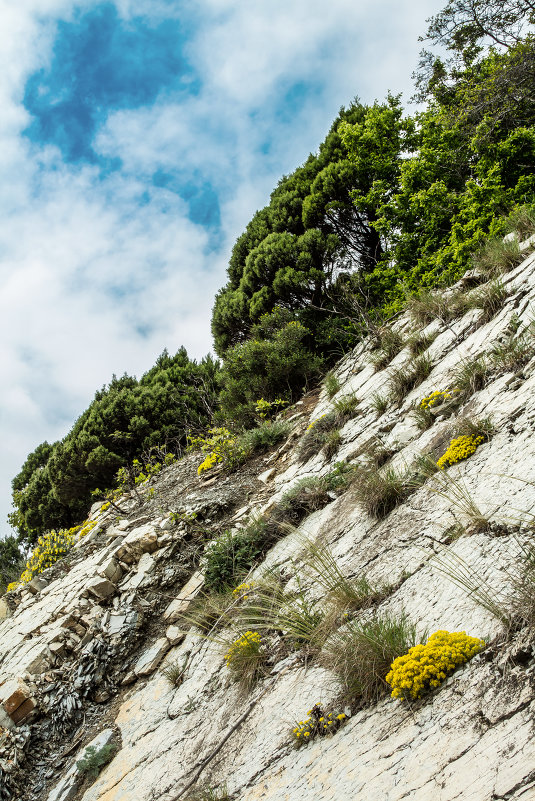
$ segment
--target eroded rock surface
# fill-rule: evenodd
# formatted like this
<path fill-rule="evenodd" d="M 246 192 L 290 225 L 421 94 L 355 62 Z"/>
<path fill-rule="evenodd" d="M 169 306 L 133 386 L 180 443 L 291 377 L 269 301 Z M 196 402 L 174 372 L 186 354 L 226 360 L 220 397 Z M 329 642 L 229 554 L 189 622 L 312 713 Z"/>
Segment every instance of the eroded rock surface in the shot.
<path fill-rule="evenodd" d="M 326 475 L 337 461 L 357 462 L 366 446 L 378 442 L 391 458 L 387 465 L 403 471 L 423 452 L 438 458 L 450 439 L 451 420 L 439 413 L 427 431 L 419 429 L 410 409 L 433 390 L 451 388 L 452 369 L 530 325 L 535 307 L 535 256 L 531 256 L 502 279 L 509 295 L 500 312 L 482 326 L 476 309 L 445 326 L 435 320 L 423 333 L 437 334 L 428 351 L 433 361 L 432 373 L 395 406 L 378 415 L 372 398 L 388 393 L 390 370 L 408 363 L 407 347 L 383 370 L 375 371 L 370 362 L 370 342 L 362 342 L 335 370 L 341 389 L 331 401 L 323 391 L 315 404 L 313 395 L 286 414 L 294 427 L 287 443 L 231 475 L 201 483 L 196 473 L 197 459 L 193 455 L 167 468 L 146 488 L 141 505 L 134 497 L 120 500 L 129 515 L 121 520 L 95 504 L 90 511 L 98 526 L 63 561 L 5 599 L 0 613 L 0 721 L 5 730 L 0 741 L 0 799 L 65 801 L 83 792 L 83 801 L 173 801 L 208 757 L 217 752 L 200 775 L 212 787 L 224 786 L 239 801 L 349 798 L 358 801 L 457 801 L 525 801 L 535 798 L 534 679 L 534 632 L 527 627 L 507 632 L 482 594 L 506 610 L 515 575 L 533 539 L 535 504 L 535 358 L 513 373 L 496 368 L 457 414 L 474 418 L 492 417 L 495 432 L 470 458 L 449 469 L 446 483 L 430 478 L 379 522 L 364 512 L 350 487 L 278 541 L 255 572 L 277 566 L 291 587 L 304 536 L 328 546 L 346 577 L 365 576 L 373 585 L 391 587 L 377 608 L 378 613 L 407 614 L 420 631 L 464 631 L 493 644 L 454 674 L 436 691 L 410 705 L 387 697 L 374 705 L 357 709 L 336 734 L 295 751 L 289 732 L 315 702 L 334 703 L 339 690 L 333 675 L 297 651 L 272 662 L 266 677 L 245 697 L 225 667 L 222 648 L 187 629 L 183 615 L 203 588 L 202 557 L 207 540 L 271 508 L 302 477 Z M 341 428 L 341 448 L 331 461 L 320 452 L 303 465 L 298 446 L 310 422 L 329 412 L 334 401 L 352 392 L 360 399 L 355 415 Z M 121 747 L 90 787 L 81 788 L 75 765 L 85 747 L 115 729 Z M 469 591 L 447 575 L 452 563 L 476 578 L 477 588 Z M 162 673 L 162 664 L 185 667 L 176 687 Z M 406 314 L 395 325 L 406 335 L 415 328 Z M 475 510 L 489 521 L 485 527 L 471 528 Z M 307 593 L 321 601 L 321 590 L 309 579 Z"/>

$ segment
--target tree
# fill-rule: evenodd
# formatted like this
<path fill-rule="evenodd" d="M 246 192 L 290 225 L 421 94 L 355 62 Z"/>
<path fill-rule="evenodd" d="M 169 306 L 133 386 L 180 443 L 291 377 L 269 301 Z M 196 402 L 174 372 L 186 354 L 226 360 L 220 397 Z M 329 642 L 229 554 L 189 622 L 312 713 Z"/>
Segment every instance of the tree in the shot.
<path fill-rule="evenodd" d="M 230 348 L 245 342 L 261 316 L 280 306 L 300 315 L 313 335 L 324 326 L 330 287 L 342 270 L 372 271 L 383 256 L 381 237 L 374 224 L 377 215 L 375 190 L 380 182 L 382 196 L 389 191 L 389 185 L 399 172 L 400 146 L 404 137 L 399 99 L 389 97 L 385 104 L 367 107 L 356 101 L 346 110 L 342 109 L 317 153 L 311 155 L 303 165 L 281 180 L 271 195 L 270 205 L 256 213 L 236 243 L 229 264 L 227 285 L 217 294 L 212 317 L 212 328 L 216 350 L 222 357 Z M 342 122 L 359 131 L 363 149 L 360 160 L 349 158 L 340 133 Z M 319 336 L 317 346 L 319 353 L 326 345 L 327 339 Z"/>

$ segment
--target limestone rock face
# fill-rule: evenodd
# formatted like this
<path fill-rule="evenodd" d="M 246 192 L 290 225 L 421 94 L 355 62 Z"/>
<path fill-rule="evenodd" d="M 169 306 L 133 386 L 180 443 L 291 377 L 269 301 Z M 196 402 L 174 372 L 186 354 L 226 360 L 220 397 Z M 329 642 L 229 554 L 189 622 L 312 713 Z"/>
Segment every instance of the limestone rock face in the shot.
<path fill-rule="evenodd" d="M 126 518 L 92 507 L 95 529 L 64 559 L 63 567 L 8 595 L 0 605 L 0 783 L 3 801 L 120 801 L 167 801 L 178 795 L 202 766 L 200 781 L 213 789 L 224 786 L 239 801 L 339 801 L 532 801 L 535 797 L 533 720 L 535 712 L 535 633 L 524 617 L 503 628 L 513 604 L 533 603 L 534 583 L 525 572 L 533 544 L 535 506 L 535 349 L 514 370 L 491 359 L 491 350 L 528 330 L 535 306 L 535 255 L 530 256 L 502 279 L 508 295 L 501 309 L 485 324 L 477 308 L 444 326 L 437 319 L 421 332 L 435 336 L 428 350 L 433 369 L 425 380 L 380 414 L 373 396 L 388 394 L 392 368 L 408 369 L 409 350 L 406 346 L 385 369 L 376 371 L 370 360 L 370 342 L 362 341 L 334 370 L 341 388 L 331 401 L 324 390 L 307 396 L 287 414 L 293 428 L 286 443 L 251 466 L 201 482 L 197 476 L 198 456 L 193 454 L 164 469 L 139 496 L 118 499 Z M 264 674 L 247 694 L 234 680 L 223 658 L 237 632 L 216 626 L 214 637 L 188 626 L 190 604 L 207 593 L 203 573 L 208 540 L 226 530 L 240 531 L 251 516 L 269 515 L 301 478 L 326 476 L 340 463 L 370 464 L 378 450 L 386 462 L 382 470 L 411 471 L 422 453 L 434 462 L 444 453 L 461 418 L 474 421 L 492 419 L 493 433 L 469 458 L 419 481 L 380 520 L 365 511 L 356 486 L 328 495 L 325 504 L 279 538 L 247 580 L 253 583 L 268 569 L 278 575 L 287 593 L 301 594 L 321 611 L 327 606 L 325 583 L 307 571 L 302 558 L 305 538 L 330 551 L 341 574 L 350 580 L 365 579 L 381 592 L 370 606 L 347 615 L 355 622 L 406 615 L 420 638 L 437 630 L 462 631 L 486 641 L 488 647 L 425 696 L 408 704 L 384 693 L 375 704 L 350 703 L 346 721 L 334 736 L 315 739 L 296 750 L 292 730 L 316 702 L 336 710 L 340 691 L 335 675 L 297 642 L 280 648 L 284 631 L 261 632 L 269 655 Z M 485 355 L 490 368 L 484 385 L 453 413 L 442 407 L 420 428 L 413 409 L 435 390 L 452 389 L 453 372 L 460 363 Z M 309 423 L 332 410 L 334 401 L 352 393 L 358 398 L 357 412 L 340 427 L 340 448 L 330 461 L 321 450 L 304 464 L 298 450 Z M 94 780 L 81 777 L 76 766 L 88 745 L 114 735 L 121 748 Z M 406 337 L 416 332 L 408 313 L 397 318 L 395 328 Z M 520 598 L 518 576 L 523 576 L 526 594 Z M 471 286 L 479 277 L 468 276 L 464 285 Z"/>

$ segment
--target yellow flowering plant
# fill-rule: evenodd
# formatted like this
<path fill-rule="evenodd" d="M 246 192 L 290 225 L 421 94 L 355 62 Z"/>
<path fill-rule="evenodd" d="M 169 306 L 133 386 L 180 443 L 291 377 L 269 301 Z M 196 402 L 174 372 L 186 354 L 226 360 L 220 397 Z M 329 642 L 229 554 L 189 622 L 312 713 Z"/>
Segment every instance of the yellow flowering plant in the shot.
<path fill-rule="evenodd" d="M 448 632 L 441 629 L 429 637 L 426 644 L 419 644 L 411 648 L 408 653 L 395 659 L 385 680 L 392 688 L 392 698 L 412 700 L 419 698 L 426 692 L 436 688 L 459 666 L 466 663 L 485 647 L 485 642 L 478 638 L 469 636 L 464 632 Z"/>
<path fill-rule="evenodd" d="M 292 738 L 297 748 L 307 744 L 316 737 L 332 736 L 341 726 L 348 717 L 344 712 L 338 713 L 334 711 L 325 712 L 320 703 L 316 703 L 307 713 L 307 717 L 305 720 L 296 722 L 295 726 L 291 731 Z"/>
<path fill-rule="evenodd" d="M 472 435 L 463 435 L 451 440 L 447 450 L 437 461 L 437 467 L 441 470 L 456 463 L 466 459 L 474 453 L 479 445 L 486 441 L 483 435 L 470 434 Z"/>
<path fill-rule="evenodd" d="M 224 467 L 231 469 L 235 468 L 247 458 L 248 452 L 239 439 L 232 435 L 230 431 L 222 426 L 209 429 L 207 436 L 190 438 L 188 446 L 190 450 L 199 449 L 208 454 L 197 469 L 198 475 L 201 475 L 218 464 L 223 464 Z"/>
<path fill-rule="evenodd" d="M 261 637 L 258 632 L 248 630 L 231 644 L 224 657 L 226 665 L 235 680 L 240 681 L 243 689 L 249 689 L 255 681 L 264 674 L 264 663 L 266 654 L 263 647 Z"/>
<path fill-rule="evenodd" d="M 429 410 L 432 408 L 443 405 L 445 402 L 450 401 L 459 390 L 455 389 L 453 390 L 438 390 L 434 391 L 428 396 L 423 398 L 420 403 L 420 408 L 424 410 Z"/>

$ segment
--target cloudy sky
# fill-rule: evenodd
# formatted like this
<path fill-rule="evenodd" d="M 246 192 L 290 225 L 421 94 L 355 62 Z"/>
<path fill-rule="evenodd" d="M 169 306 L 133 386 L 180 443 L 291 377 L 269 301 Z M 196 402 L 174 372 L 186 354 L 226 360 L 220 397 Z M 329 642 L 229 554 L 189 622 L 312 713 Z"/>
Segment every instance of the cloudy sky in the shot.
<path fill-rule="evenodd" d="M 166 346 L 172 353 L 183 343 L 192 357 L 201 358 L 211 347 L 209 320 L 214 293 L 225 281 L 226 261 L 234 241 L 256 209 L 264 205 L 279 177 L 297 167 L 320 144 L 339 108 L 357 95 L 365 102 L 383 98 L 388 89 L 409 96 L 424 20 L 444 4 L 434 0 L 268 0 L 20 0 L 4 3 L 0 11 L 0 276 L 0 442 L 0 535 L 9 532 L 5 519 L 10 507 L 10 482 L 31 450 L 45 439 L 51 442 L 63 436 L 112 373 L 142 375 Z"/>

